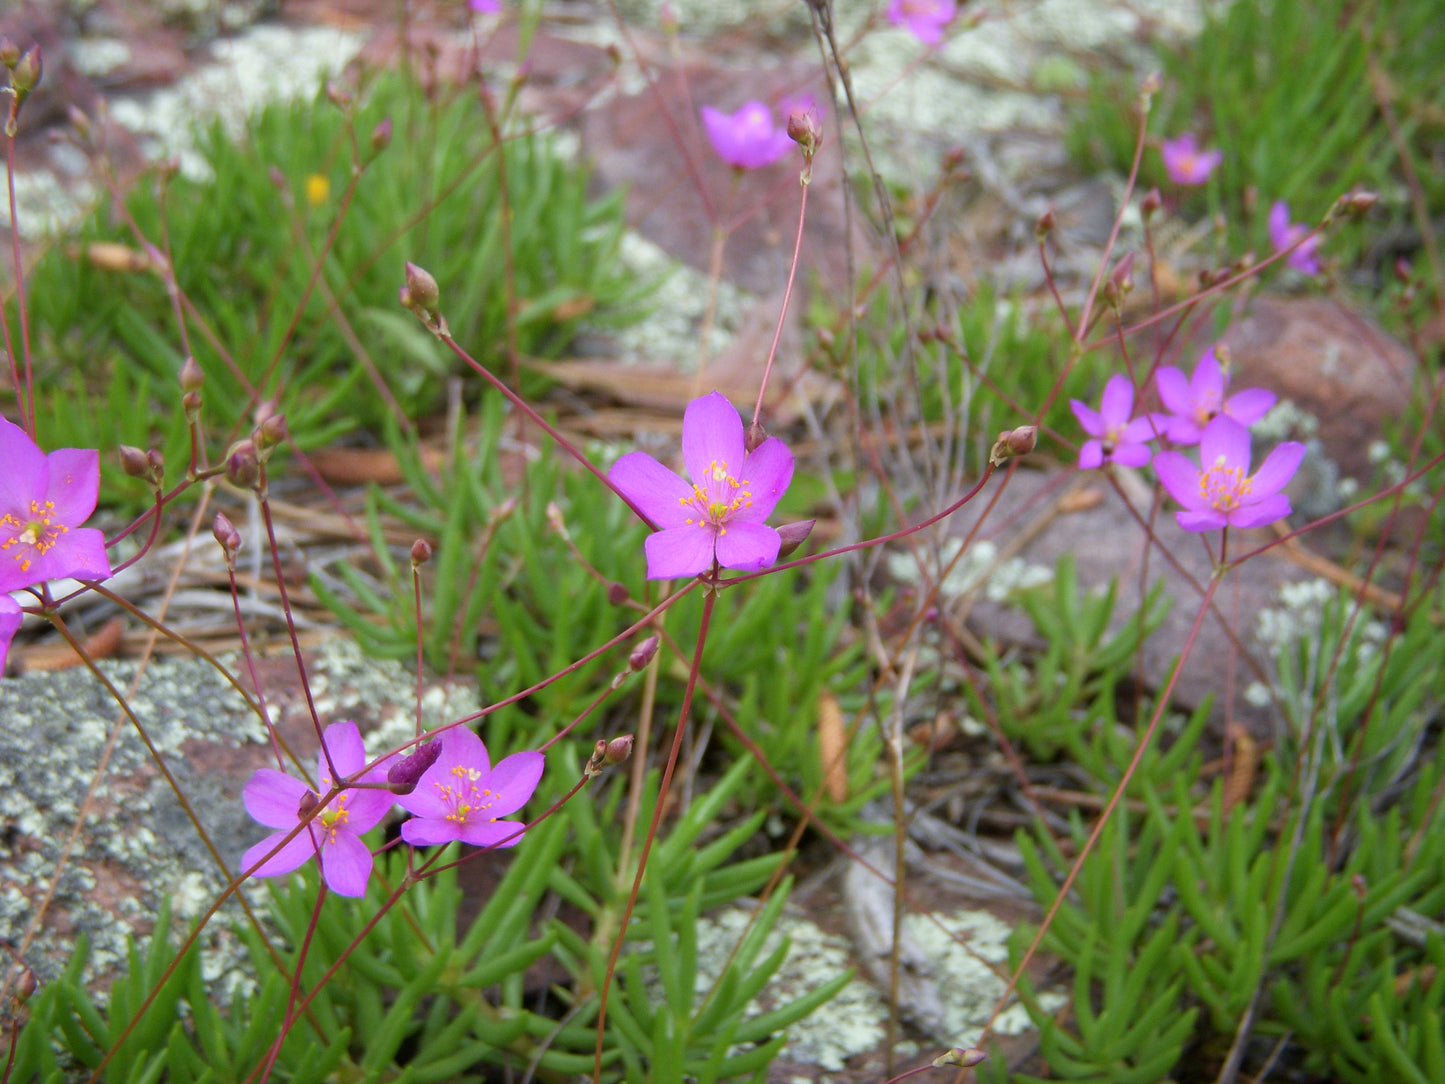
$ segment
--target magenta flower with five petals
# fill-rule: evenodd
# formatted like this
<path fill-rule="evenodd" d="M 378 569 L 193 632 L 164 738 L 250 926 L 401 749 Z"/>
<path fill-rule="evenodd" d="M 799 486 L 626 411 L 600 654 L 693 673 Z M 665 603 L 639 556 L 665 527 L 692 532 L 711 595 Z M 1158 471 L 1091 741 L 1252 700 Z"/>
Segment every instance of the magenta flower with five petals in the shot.
<path fill-rule="evenodd" d="M 1315 275 L 1322 270 L 1316 256 L 1321 239 L 1318 234 L 1305 238 L 1309 231 L 1306 225 L 1291 223 L 1288 204 L 1284 201 L 1277 201 L 1272 205 L 1268 218 L 1268 228 L 1271 244 L 1276 251 L 1285 251 L 1300 242 L 1286 258 L 1286 264 L 1304 274 Z"/>
<path fill-rule="evenodd" d="M 1172 182 L 1184 186 L 1196 186 L 1204 184 L 1222 160 L 1222 151 L 1214 150 L 1201 152 L 1197 146 L 1195 136 L 1191 133 L 1185 133 L 1174 140 L 1162 140 L 1160 150 L 1166 170 Z"/>
<path fill-rule="evenodd" d="M 1192 379 L 1186 379 L 1180 369 L 1162 366 L 1155 376 L 1161 400 L 1170 414 L 1162 418 L 1165 437 L 1177 444 L 1194 444 L 1200 440 L 1205 426 L 1217 416 L 1226 415 L 1247 427 L 1265 415 L 1277 400 L 1275 394 L 1265 389 L 1245 389 L 1226 397 L 1231 376 L 1211 348 L 1202 355 L 1193 372 Z"/>
<path fill-rule="evenodd" d="M 424 772 L 412 793 L 398 797 L 398 804 L 416 816 L 402 824 L 401 837 L 414 846 L 440 845 L 457 840 L 480 847 L 510 847 L 520 841 L 524 829 L 520 822 L 501 819 L 521 808 L 532 797 L 545 767 L 543 754 L 531 750 L 510 755 L 492 767 L 483 740 L 466 727 L 456 727 L 441 736 L 442 749 L 435 763 Z"/>
<path fill-rule="evenodd" d="M 766 167 L 782 159 L 794 145 L 786 130 L 786 125 L 779 127 L 775 125 L 772 111 L 762 102 L 754 100 L 745 103 L 736 113 L 727 114 L 709 106 L 702 106 L 701 114 L 708 136 L 717 154 L 727 163 L 740 171 Z"/>
<path fill-rule="evenodd" d="M 770 437 L 749 453 L 745 451 L 743 426 L 738 413 L 722 394 L 715 392 L 691 401 L 684 414 L 682 452 L 690 483 L 642 451 L 627 453 L 612 467 L 608 477 L 636 508 L 660 528 L 645 541 L 648 578 L 659 579 L 702 574 L 715 566 L 746 571 L 760 570 L 775 563 L 782 542 L 777 530 L 764 523 L 789 485 L 794 467 L 793 455 L 779 439 Z"/>
<path fill-rule="evenodd" d="M 1070 404 L 1075 416 L 1092 439 L 1086 441 L 1080 450 L 1079 468 L 1096 469 L 1106 462 L 1114 462 L 1126 466 L 1141 466 L 1149 462 L 1150 452 L 1145 443 L 1159 433 L 1156 419 L 1150 414 L 1131 419 L 1134 401 L 1134 388 L 1126 376 L 1119 374 L 1112 377 L 1106 384 L 1098 411 L 1078 400 L 1071 399 Z"/>
<path fill-rule="evenodd" d="M 501 12 L 501 5 L 500 0 L 470 0 L 469 5 L 471 11 L 480 14 L 494 14 Z"/>
<path fill-rule="evenodd" d="M 46 455 L 20 427 L 0 417 L 0 591 L 6 592 L 46 581 L 71 577 L 94 580 L 106 579 L 113 573 L 105 549 L 103 533 L 98 529 L 81 527 L 95 509 L 99 483 L 98 452 L 87 449 L 59 449 Z"/>
<path fill-rule="evenodd" d="M 1185 509 L 1175 513 L 1179 526 L 1188 531 L 1204 531 L 1230 526 L 1245 528 L 1264 526 L 1291 514 L 1290 501 L 1281 491 L 1297 471 L 1306 449 L 1300 442 L 1285 442 L 1271 451 L 1255 474 L 1250 475 L 1250 439 L 1248 430 L 1229 416 L 1218 416 L 1205 427 L 1200 442 L 1202 468 L 1178 451 L 1159 452 L 1152 462 L 1162 487 Z"/>
<path fill-rule="evenodd" d="M 942 40 L 944 29 L 956 14 L 956 0 L 891 0 L 886 16 L 892 24 L 903 28 L 927 45 L 936 45 Z"/>
<path fill-rule="evenodd" d="M 325 752 L 318 754 L 317 774 L 321 793 L 313 792 L 304 782 L 276 769 L 258 769 L 242 791 L 247 812 L 261 824 L 278 830 L 245 852 L 241 868 L 261 877 L 288 874 L 319 853 L 322 874 L 328 887 L 341 896 L 362 897 L 373 866 L 373 855 L 359 837 L 377 825 L 396 801 L 386 788 L 386 766 L 378 764 L 357 781 L 383 784 L 383 789 L 345 789 L 312 817 L 305 829 L 286 842 L 277 853 L 267 858 L 334 784 Z M 368 758 L 356 723 L 347 720 L 327 726 L 322 738 L 338 773 L 348 779 L 365 767 Z"/>

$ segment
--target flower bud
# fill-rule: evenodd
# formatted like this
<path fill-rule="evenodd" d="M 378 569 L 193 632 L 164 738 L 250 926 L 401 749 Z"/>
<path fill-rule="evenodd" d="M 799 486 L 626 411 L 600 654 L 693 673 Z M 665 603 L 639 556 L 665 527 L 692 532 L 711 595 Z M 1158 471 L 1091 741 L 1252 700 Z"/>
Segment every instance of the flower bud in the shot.
<path fill-rule="evenodd" d="M 1413 270 L 1408 261 L 1403 258 L 1398 258 L 1393 265 L 1393 272 L 1398 282 L 1403 285 L 1409 285 L 1413 279 Z"/>
<path fill-rule="evenodd" d="M 118 448 L 122 469 L 127 476 L 135 478 L 145 478 L 148 467 L 145 452 L 137 447 L 122 445 Z"/>
<path fill-rule="evenodd" d="M 261 472 L 259 460 L 254 443 L 250 439 L 239 441 L 231 447 L 227 456 L 226 477 L 232 484 L 244 489 L 253 488 L 259 481 Z"/>
<path fill-rule="evenodd" d="M 634 736 L 630 734 L 612 739 L 605 744 L 605 751 L 603 757 L 604 762 L 612 767 L 621 764 L 630 758 L 634 744 Z"/>
<path fill-rule="evenodd" d="M 345 110 L 352 104 L 353 98 L 350 92 L 335 80 L 328 80 L 325 86 L 325 94 L 328 100 L 339 108 Z"/>
<path fill-rule="evenodd" d="M 987 1054 L 982 1050 L 975 1048 L 952 1048 L 944 1054 L 935 1059 L 932 1064 L 936 1067 L 958 1066 L 964 1068 L 969 1068 L 977 1066 L 987 1059 Z"/>
<path fill-rule="evenodd" d="M 179 383 L 184 392 L 200 392 L 204 382 L 204 373 L 193 356 L 188 356 L 182 366 L 179 375 Z"/>
<path fill-rule="evenodd" d="M 630 592 L 626 586 L 617 582 L 613 582 L 608 586 L 607 593 L 607 597 L 609 604 L 616 606 L 621 605 L 630 599 Z"/>
<path fill-rule="evenodd" d="M 83 144 L 89 145 L 91 139 L 92 131 L 91 121 L 86 113 L 74 104 L 69 104 L 66 110 L 68 122 L 74 131 L 78 140 Z"/>
<path fill-rule="evenodd" d="M 516 497 L 509 497 L 500 504 L 493 507 L 488 516 L 488 526 L 494 527 L 509 519 L 515 512 L 518 506 L 518 501 Z"/>
<path fill-rule="evenodd" d="M 640 672 L 649 664 L 656 654 L 660 645 L 660 637 L 654 634 L 645 639 L 633 649 L 629 655 L 628 664 L 631 672 Z"/>
<path fill-rule="evenodd" d="M 261 461 L 265 462 L 277 446 L 287 440 L 288 430 L 285 414 L 274 413 L 268 415 L 253 431 L 252 438 Z"/>
<path fill-rule="evenodd" d="M 750 454 L 769 438 L 766 429 L 759 423 L 753 422 L 748 425 L 745 434 L 745 451 Z"/>
<path fill-rule="evenodd" d="M 779 552 L 779 559 L 785 558 L 797 550 L 809 537 L 816 523 L 815 518 L 782 525 L 777 529 L 782 541 Z"/>
<path fill-rule="evenodd" d="M 188 391 L 183 395 L 182 402 L 183 410 L 188 422 L 193 424 L 198 420 L 202 404 L 202 399 L 199 393 L 194 391 Z"/>
<path fill-rule="evenodd" d="M 164 456 L 159 448 L 151 448 L 146 453 L 147 472 L 145 476 L 147 481 L 154 489 L 159 490 L 162 486 L 164 478 Z"/>
<path fill-rule="evenodd" d="M 1162 196 L 1157 186 L 1151 188 L 1140 203 L 1141 216 L 1147 221 L 1162 207 Z"/>
<path fill-rule="evenodd" d="M 405 288 L 410 301 L 407 307 L 415 309 L 419 308 L 428 313 L 434 312 L 439 304 L 439 287 L 434 277 L 427 271 L 414 263 L 406 262 L 404 266 L 405 276 Z"/>
<path fill-rule="evenodd" d="M 299 799 L 297 813 L 299 819 L 306 819 L 316 809 L 320 802 L 319 796 L 308 788 Z"/>
<path fill-rule="evenodd" d="M 1034 233 L 1037 241 L 1041 243 L 1046 239 L 1056 226 L 1057 218 L 1055 210 L 1051 208 L 1040 215 L 1036 222 Z"/>
<path fill-rule="evenodd" d="M 432 738 L 415 747 L 412 753 L 389 767 L 387 773 L 388 786 L 391 792 L 398 795 L 410 794 L 415 788 L 421 777 L 437 760 L 442 749 L 442 741 Z"/>
<path fill-rule="evenodd" d="M 424 539 L 417 539 L 412 545 L 410 553 L 411 563 L 414 570 L 430 560 L 433 552 L 431 545 Z"/>
<path fill-rule="evenodd" d="M 789 137 L 802 148 L 805 157 L 810 158 L 816 153 L 821 144 L 823 136 L 821 128 L 817 118 L 811 108 L 790 113 L 787 123 L 787 132 Z"/>
<path fill-rule="evenodd" d="M 12 84 L 17 100 L 22 102 L 40 81 L 43 70 L 43 60 L 39 44 L 33 46 L 20 57 L 12 70 Z"/>
<path fill-rule="evenodd" d="M 7 36 L 2 36 L 0 40 L 0 63 L 8 70 L 13 70 L 20 58 L 21 52 L 17 44 Z"/>
<path fill-rule="evenodd" d="M 990 452 L 989 463 L 995 467 L 999 466 L 1008 459 L 1029 454 L 1036 448 L 1038 429 L 1034 424 L 1000 432 Z"/>
<path fill-rule="evenodd" d="M 391 117 L 386 117 L 373 128 L 370 138 L 370 147 L 373 155 L 379 154 L 389 146 L 393 135 L 393 123 Z"/>
<path fill-rule="evenodd" d="M 243 542 L 242 537 L 227 516 L 222 513 L 217 513 L 213 520 L 212 529 L 213 537 L 222 548 L 227 567 L 234 568 L 235 557 Z"/>
<path fill-rule="evenodd" d="M 548 502 L 545 511 L 546 518 L 550 528 L 564 540 L 570 540 L 570 535 L 566 525 L 562 510 L 559 504 L 554 500 Z"/>
<path fill-rule="evenodd" d="M 1105 298 L 1116 311 L 1122 306 L 1124 300 L 1133 288 L 1132 268 L 1134 261 L 1134 252 L 1129 252 L 1117 262 L 1106 283 L 1103 292 Z"/>

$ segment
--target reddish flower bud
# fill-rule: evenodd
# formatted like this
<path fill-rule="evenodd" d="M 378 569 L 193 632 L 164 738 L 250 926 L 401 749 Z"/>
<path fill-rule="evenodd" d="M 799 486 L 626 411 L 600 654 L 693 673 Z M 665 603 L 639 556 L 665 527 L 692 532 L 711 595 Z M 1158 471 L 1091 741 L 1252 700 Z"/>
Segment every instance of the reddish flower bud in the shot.
<path fill-rule="evenodd" d="M 400 795 L 410 794 L 415 788 L 421 777 L 437 760 L 442 748 L 441 740 L 429 739 L 414 748 L 413 752 L 388 768 L 387 775 L 388 786 L 392 793 Z"/>
<path fill-rule="evenodd" d="M 353 98 L 351 93 L 336 81 L 330 79 L 325 86 L 325 94 L 328 100 L 341 109 L 345 110 L 352 104 Z"/>
<path fill-rule="evenodd" d="M 625 762 L 630 758 L 634 744 L 634 736 L 629 734 L 618 737 L 606 742 L 603 760 L 608 765 L 615 766 Z"/>
<path fill-rule="evenodd" d="M 551 529 L 565 540 L 570 538 L 561 507 L 556 501 L 548 501 L 545 511 L 546 519 Z"/>
<path fill-rule="evenodd" d="M 148 467 L 145 451 L 132 446 L 122 445 L 118 448 L 123 472 L 128 476 L 135 478 L 145 478 Z"/>
<path fill-rule="evenodd" d="M 419 308 L 427 312 L 435 311 L 439 303 L 439 287 L 434 277 L 427 271 L 414 263 L 406 262 L 404 266 L 406 291 L 410 299 L 410 307 Z"/>
<path fill-rule="evenodd" d="M 617 582 L 613 582 L 608 586 L 607 593 L 607 598 L 609 603 L 614 606 L 620 605 L 626 602 L 630 597 L 630 592 L 626 586 Z"/>
<path fill-rule="evenodd" d="M 810 109 L 790 113 L 787 123 L 787 132 L 789 137 L 802 148 L 805 157 L 811 158 L 821 146 L 823 135 L 818 119 Z"/>
<path fill-rule="evenodd" d="M 1154 215 L 1162 207 L 1162 195 L 1157 187 L 1152 187 L 1142 200 L 1140 206 L 1141 214 L 1146 221 Z"/>
<path fill-rule="evenodd" d="M 190 391 L 183 394 L 182 403 L 185 416 L 190 423 L 194 423 L 198 420 L 202 404 L 202 398 L 198 392 Z"/>
<path fill-rule="evenodd" d="M 639 672 L 647 666 L 656 654 L 660 644 L 660 637 L 654 634 L 645 639 L 633 649 L 629 655 L 629 668 L 634 672 Z"/>
<path fill-rule="evenodd" d="M 793 553 L 807 540 L 816 523 L 815 518 L 782 525 L 777 529 L 782 541 L 779 552 L 779 559 L 785 558 Z"/>
<path fill-rule="evenodd" d="M 1029 454 L 1037 447 L 1038 426 L 1030 425 L 1001 432 L 991 450 L 989 460 L 992 465 L 998 466 L 1008 459 Z"/>
<path fill-rule="evenodd" d="M 286 439 L 288 432 L 285 414 L 274 413 L 266 417 L 253 432 L 252 438 L 261 461 L 266 461 L 274 449 Z"/>
<path fill-rule="evenodd" d="M 765 428 L 760 423 L 752 422 L 747 428 L 745 434 L 745 451 L 749 453 L 753 452 L 767 440 L 768 434 Z"/>
<path fill-rule="evenodd" d="M 299 819 L 305 819 L 316 809 L 320 801 L 319 796 L 308 788 L 299 799 L 297 813 Z"/>
<path fill-rule="evenodd" d="M 391 117 L 386 117 L 374 127 L 370 137 L 370 147 L 373 154 L 379 154 L 389 146 L 393 135 L 393 123 Z"/>
<path fill-rule="evenodd" d="M 987 1059 L 987 1054 L 982 1050 L 975 1048 L 952 1048 L 944 1054 L 935 1059 L 932 1064 L 936 1067 L 958 1066 L 964 1068 L 969 1068 L 977 1066 Z"/>
<path fill-rule="evenodd" d="M 182 366 L 179 375 L 179 383 L 184 392 L 200 392 L 204 382 L 204 373 L 193 356 L 188 356 Z"/>
<path fill-rule="evenodd" d="M 431 545 L 424 539 L 417 539 L 412 545 L 410 553 L 411 563 L 414 569 L 426 563 L 431 559 L 433 552 Z"/>
<path fill-rule="evenodd" d="M 1040 215 L 1036 222 L 1035 229 L 1035 237 L 1038 242 L 1044 241 L 1056 226 L 1057 222 L 1056 212 L 1051 208 Z"/>
<path fill-rule="evenodd" d="M 253 488 L 259 481 L 261 473 L 260 465 L 255 446 L 251 440 L 242 440 L 232 446 L 227 455 L 226 477 L 232 484 L 244 489 Z"/>
<path fill-rule="evenodd" d="M 13 69 L 20 59 L 21 52 L 17 44 L 7 36 L 0 37 L 0 63 L 8 70 Z"/>

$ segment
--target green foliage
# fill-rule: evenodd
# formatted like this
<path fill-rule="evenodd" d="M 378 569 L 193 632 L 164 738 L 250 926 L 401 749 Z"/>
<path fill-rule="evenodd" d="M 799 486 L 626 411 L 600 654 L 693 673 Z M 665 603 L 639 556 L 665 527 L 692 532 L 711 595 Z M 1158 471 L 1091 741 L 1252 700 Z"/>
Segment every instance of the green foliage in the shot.
<path fill-rule="evenodd" d="M 420 263 L 436 276 L 452 332 L 482 363 L 500 367 L 507 353 L 507 309 L 514 304 L 516 347 L 525 356 L 554 356 L 566 348 L 580 319 L 619 320 L 632 314 L 647 285 L 631 281 L 615 259 L 623 228 L 622 193 L 589 200 L 587 169 L 562 160 L 545 137 L 518 134 L 496 143 L 474 93 L 459 88 L 430 97 L 400 75 L 377 75 L 350 118 L 324 99 L 268 107 L 253 118 L 239 143 L 218 124 L 200 133 L 199 153 L 213 179 L 136 185 L 125 207 L 146 241 L 166 253 L 188 304 L 190 342 L 205 375 L 206 424 L 221 439 L 248 430 L 255 403 L 276 398 L 302 450 L 322 445 L 348 429 L 395 418 L 375 382 L 412 418 L 436 406 L 446 376 L 460 369 L 455 359 L 396 304 L 404 260 Z M 29 290 L 40 416 L 46 445 L 112 448 L 118 443 L 162 447 L 173 472 L 188 459 L 188 442 L 175 379 L 183 359 L 170 296 L 159 273 L 106 271 L 69 255 L 96 241 L 137 245 L 128 225 L 101 208 L 79 229 L 79 245 L 53 249 L 34 269 Z M 139 496 L 140 486 L 109 470 L 101 492 Z M 392 145 L 371 152 L 369 135 L 384 118 L 395 125 Z M 77 393 L 104 406 L 91 412 L 74 410 Z M 354 192 L 347 192 L 356 167 L 352 140 L 361 148 Z"/>
<path fill-rule="evenodd" d="M 1155 184 L 1195 205 L 1195 211 L 1223 211 L 1229 224 L 1230 258 L 1246 250 L 1270 252 L 1265 216 L 1274 200 L 1288 201 L 1294 221 L 1317 224 L 1339 195 L 1358 185 L 1384 197 L 1368 230 L 1373 237 L 1405 224 L 1408 208 L 1398 155 L 1372 96 L 1372 85 L 1388 88 L 1432 215 L 1445 208 L 1445 182 L 1439 170 L 1421 167 L 1445 147 L 1439 56 L 1445 37 L 1445 9 L 1438 1 L 1388 0 L 1362 5 L 1340 0 L 1304 4 L 1298 0 L 1236 0 L 1223 7 L 1206 7 L 1204 28 L 1196 39 L 1159 49 L 1165 85 L 1149 118 L 1151 141 L 1141 168 L 1141 190 Z M 1067 136 L 1071 152 L 1087 165 L 1127 170 L 1135 147 L 1137 80 L 1112 68 L 1092 76 L 1087 102 L 1078 112 Z M 1194 131 L 1203 145 L 1223 151 L 1222 163 L 1205 188 L 1181 190 L 1167 179 L 1156 141 Z M 1368 232 L 1358 224 L 1338 223 L 1325 247 L 1350 265 L 1364 258 L 1384 271 L 1395 254 L 1367 251 Z"/>
<path fill-rule="evenodd" d="M 1445 699 L 1438 632 L 1423 606 L 1416 620 L 1363 652 L 1362 620 L 1350 624 L 1348 597 L 1327 604 L 1321 621 L 1275 652 L 1292 733 L 1265 759 L 1250 799 L 1226 810 L 1222 780 L 1201 791 L 1198 715 L 1162 757 L 1147 757 L 1129 792 L 1143 811 L 1119 804 L 1086 860 L 1043 945 L 1074 968 L 1073 1018 L 1068 1027 L 1042 1008 L 1028 983 L 1020 987 L 1023 1001 L 1042 1033 L 1042 1051 L 1057 1079 L 1107 1081 L 1164 1079 L 1191 1043 L 1228 1045 L 1253 1006 L 1253 1033 L 1302 1047 L 1306 1069 L 1348 1082 L 1439 1079 L 1445 1056 L 1439 1024 L 1442 993 L 1427 980 L 1445 948 L 1439 924 L 1420 920 L 1445 908 L 1445 812 L 1439 804 L 1445 766 L 1430 726 Z M 1017 838 L 1039 904 L 1050 905 L 1088 831 L 1074 819 L 1070 855 L 1043 828 Z M 1105 757 L 1072 739 L 1066 745 L 1103 789 L 1115 785 L 1122 748 Z M 1033 934 L 1020 929 L 1011 947 L 1016 962 Z M 1069 638 L 1068 621 L 1059 620 L 1054 633 Z M 984 1079 L 1009 1079 L 1000 1066 Z"/>
<path fill-rule="evenodd" d="M 619 856 L 612 826 L 621 787 L 613 787 L 598 808 L 585 793 L 531 831 L 515 851 L 479 859 L 506 865 L 501 881 L 469 925 L 457 923 L 464 899 L 455 867 L 416 882 L 388 909 L 392 887 L 404 884 L 408 859 L 400 852 L 383 857 L 363 901 L 328 895 L 316 913 L 318 883 L 313 863 L 297 878 L 270 880 L 271 918 L 279 934 L 269 948 L 250 927 L 243 931 L 260 984 L 254 994 L 237 993 L 226 1012 L 211 1003 L 193 947 L 161 981 L 175 957 L 164 906 L 148 951 L 132 950 L 129 972 L 113 989 L 108 1007 L 99 1008 L 80 982 L 83 953 L 33 1001 L 31 1022 L 21 1034 L 13 1080 L 61 1080 L 65 1075 L 51 1038 L 88 1070 L 119 1044 L 102 1077 L 106 1082 L 243 1082 L 263 1063 L 284 1027 L 273 1072 L 281 1079 L 301 1081 L 480 1081 L 489 1065 L 529 1068 L 546 1080 L 591 1073 L 600 985 L 632 880 L 633 855 Z M 851 977 L 846 973 L 779 1010 L 754 1014 L 750 1004 L 783 963 L 788 945 L 768 943 L 788 896 L 786 883 L 770 897 L 712 989 L 697 984 L 697 915 L 760 889 L 786 856 L 773 854 L 738 861 L 736 851 L 756 830 L 761 813 L 720 836 L 713 829 L 725 805 L 735 801 L 750 766 L 741 762 L 680 817 L 654 847 L 610 1001 L 603 1050 L 604 1080 L 750 1080 L 782 1047 L 784 1030 L 833 996 Z M 540 1011 L 531 980 L 549 957 L 569 978 L 551 980 L 554 1015 Z M 554 753 L 549 774 L 577 778 L 581 767 L 565 744 Z M 314 995 L 303 1008 L 287 1005 L 301 945 L 307 946 L 298 989 Z M 544 919 L 560 900 L 576 907 L 585 920 Z"/>

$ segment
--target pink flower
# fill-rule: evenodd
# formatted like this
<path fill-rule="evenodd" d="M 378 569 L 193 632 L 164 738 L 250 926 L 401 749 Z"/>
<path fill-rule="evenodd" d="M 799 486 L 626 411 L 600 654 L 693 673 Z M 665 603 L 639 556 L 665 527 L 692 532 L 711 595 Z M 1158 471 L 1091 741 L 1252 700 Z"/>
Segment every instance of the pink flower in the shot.
<path fill-rule="evenodd" d="M 777 127 L 770 109 L 760 101 L 747 101 L 735 114 L 726 114 L 708 106 L 701 107 L 701 115 L 709 138 L 716 152 L 723 160 L 737 169 L 746 170 L 762 168 L 777 162 L 787 154 L 793 145 L 785 127 Z"/>
<path fill-rule="evenodd" d="M 1161 141 L 1161 153 L 1167 173 L 1174 183 L 1186 186 L 1203 185 L 1222 160 L 1222 152 L 1217 150 L 1202 152 L 1198 150 L 1193 133 L 1185 133 L 1175 139 Z"/>
<path fill-rule="evenodd" d="M 469 7 L 472 12 L 480 14 L 494 14 L 501 12 L 501 5 L 500 0 L 469 0 Z"/>
<path fill-rule="evenodd" d="M 1245 389 L 1225 398 L 1231 376 L 1211 348 L 1202 355 L 1194 370 L 1192 380 L 1186 380 L 1181 370 L 1173 367 L 1161 367 L 1156 374 L 1157 391 L 1170 415 L 1161 419 L 1166 427 L 1163 433 L 1175 444 L 1193 444 L 1199 441 L 1205 426 L 1216 416 L 1227 415 L 1242 425 L 1248 426 L 1259 420 L 1274 404 L 1277 396 L 1264 389 Z"/>
<path fill-rule="evenodd" d="M 522 823 L 500 819 L 520 809 L 533 794 L 543 773 L 544 757 L 540 752 L 528 751 L 507 756 L 493 768 L 483 742 L 472 730 L 458 726 L 441 736 L 441 752 L 434 764 L 423 773 L 414 791 L 398 798 L 398 804 L 416 816 L 402 824 L 401 837 L 414 846 L 439 845 L 459 840 L 480 847 L 510 847 L 522 839 Z"/>
<path fill-rule="evenodd" d="M 626 453 L 609 471 L 609 479 L 643 514 L 662 528 L 647 538 L 645 548 L 649 579 L 697 575 L 711 570 L 715 562 L 725 568 L 754 571 L 775 563 L 782 542 L 777 530 L 764 524 L 790 483 L 794 467 L 793 455 L 778 438 L 768 438 L 750 453 L 745 452 L 743 427 L 738 413 L 720 393 L 714 392 L 690 402 L 684 414 L 682 451 L 691 484 L 644 452 Z"/>
<path fill-rule="evenodd" d="M 1276 252 L 1293 248 L 1286 260 L 1288 265 L 1304 274 L 1317 275 L 1321 269 L 1315 255 L 1321 240 L 1320 235 L 1307 236 L 1310 232 L 1305 225 L 1291 223 L 1288 204 L 1284 201 L 1277 201 L 1272 205 L 1268 218 L 1268 229 L 1271 243 Z"/>
<path fill-rule="evenodd" d="M 18 604 L 8 594 L 0 593 L 0 675 L 3 675 L 9 647 L 16 631 L 20 628 L 23 618 L 23 612 Z"/>
<path fill-rule="evenodd" d="M 1218 416 L 1205 427 L 1200 442 L 1202 470 L 1181 452 L 1165 451 L 1154 456 L 1153 465 L 1162 486 L 1185 510 L 1175 513 L 1179 525 L 1186 530 L 1203 531 L 1230 526 L 1246 528 L 1268 525 L 1291 513 L 1288 497 L 1281 492 L 1298 468 L 1306 450 L 1302 443 L 1286 442 L 1272 450 L 1254 475 L 1249 474 L 1251 450 L 1248 430 L 1230 417 Z"/>
<path fill-rule="evenodd" d="M 1115 462 L 1125 466 L 1141 466 L 1149 462 L 1150 454 L 1145 442 L 1157 436 L 1156 419 L 1150 414 L 1131 419 L 1134 400 L 1134 389 L 1128 378 L 1121 374 L 1110 378 L 1105 387 L 1099 412 L 1079 400 L 1070 400 L 1071 408 L 1086 432 L 1093 438 L 1085 442 L 1081 449 L 1079 463 L 1080 469 L 1096 469 L 1106 462 Z"/>
<path fill-rule="evenodd" d="M 244 871 L 261 861 L 253 876 L 275 876 L 291 872 L 319 853 L 324 882 L 337 894 L 356 898 L 364 894 L 373 864 L 372 854 L 359 837 L 379 823 L 394 803 L 394 796 L 386 789 L 345 789 L 312 817 L 307 826 L 269 858 L 265 858 L 305 818 L 334 783 L 325 753 L 319 753 L 317 773 L 321 793 L 311 791 L 304 782 L 276 769 L 258 769 L 244 788 L 243 797 L 248 814 L 265 826 L 280 829 L 247 850 L 241 862 Z M 366 766 L 367 755 L 356 723 L 345 721 L 327 726 L 322 739 L 341 777 L 350 778 Z M 358 781 L 386 783 L 386 768 L 378 764 Z"/>
<path fill-rule="evenodd" d="M 944 29 L 956 14 L 956 0 L 891 0 L 887 13 L 890 22 L 905 29 L 926 45 L 936 45 L 941 41 Z"/>
<path fill-rule="evenodd" d="M 112 575 L 101 530 L 79 526 L 94 512 L 99 486 L 98 452 L 86 449 L 59 449 L 47 455 L 18 426 L 0 417 L 0 591 L 8 591 L 49 580 L 71 577 L 100 580 Z"/>

